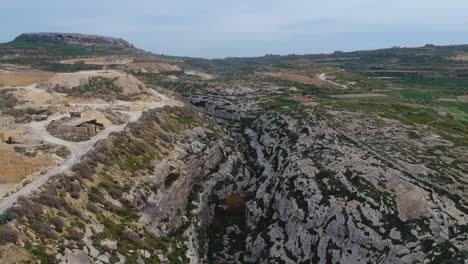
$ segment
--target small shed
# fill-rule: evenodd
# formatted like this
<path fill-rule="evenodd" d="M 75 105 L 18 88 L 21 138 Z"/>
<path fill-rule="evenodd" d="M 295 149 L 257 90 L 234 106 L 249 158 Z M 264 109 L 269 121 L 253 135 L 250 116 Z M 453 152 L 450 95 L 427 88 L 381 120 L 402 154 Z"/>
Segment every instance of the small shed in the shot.
<path fill-rule="evenodd" d="M 105 129 L 104 128 L 103 124 L 99 123 L 94 119 L 76 118 L 76 119 L 63 123 L 59 125 L 58 130 L 64 132 L 70 132 L 78 135 L 85 136 L 89 136 L 91 137 L 95 135 L 101 131 Z"/>

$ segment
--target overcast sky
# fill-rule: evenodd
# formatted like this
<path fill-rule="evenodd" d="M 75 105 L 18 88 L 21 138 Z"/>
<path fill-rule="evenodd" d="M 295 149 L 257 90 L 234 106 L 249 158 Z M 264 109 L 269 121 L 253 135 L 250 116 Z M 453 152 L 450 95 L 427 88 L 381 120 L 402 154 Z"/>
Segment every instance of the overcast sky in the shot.
<path fill-rule="evenodd" d="M 211 58 L 233 56 L 257 56 L 267 54 L 297 54 L 330 52 L 337 50 L 373 49 L 394 46 L 416 46 L 428 43 L 441 44 L 453 44 L 468 43 L 468 0 L 462 0 L 272 0 L 169 0 L 163 1 L 153 0 L 0 0 L 0 42 L 7 42 L 23 32 L 73 32 L 104 35 L 124 38 L 138 47 L 157 53 Z"/>

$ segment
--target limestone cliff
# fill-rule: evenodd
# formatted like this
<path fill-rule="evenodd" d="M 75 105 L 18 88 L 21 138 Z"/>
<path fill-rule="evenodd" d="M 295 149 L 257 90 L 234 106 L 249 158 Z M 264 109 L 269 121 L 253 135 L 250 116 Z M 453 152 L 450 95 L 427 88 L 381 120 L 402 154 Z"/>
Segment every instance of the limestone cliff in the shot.
<path fill-rule="evenodd" d="M 120 49 L 129 50 L 134 49 L 133 45 L 126 41 L 122 39 L 93 35 L 82 34 L 74 33 L 24 33 L 17 37 L 14 41 L 38 42 L 47 43 L 58 43 L 75 45 L 92 46 L 103 48 Z"/>

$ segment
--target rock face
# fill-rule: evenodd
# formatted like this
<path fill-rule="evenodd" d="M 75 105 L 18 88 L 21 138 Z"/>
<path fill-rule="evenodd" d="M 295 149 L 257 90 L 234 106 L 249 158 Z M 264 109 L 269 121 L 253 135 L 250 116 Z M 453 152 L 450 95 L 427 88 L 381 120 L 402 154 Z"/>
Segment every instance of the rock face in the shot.
<path fill-rule="evenodd" d="M 44 42 L 59 43 L 76 45 L 93 46 L 105 48 L 120 49 L 129 50 L 135 48 L 130 43 L 122 39 L 94 35 L 90 35 L 73 33 L 24 33 L 19 36 L 15 39 L 16 41 L 39 42 Z"/>
<path fill-rule="evenodd" d="M 211 222 L 212 207 L 208 205 L 208 198 L 214 185 L 221 179 L 229 178 L 235 161 L 239 159 L 239 155 L 208 119 L 193 108 L 166 107 L 145 112 L 137 122 L 133 123 L 123 132 L 111 135 L 107 140 L 99 142 L 72 170 L 62 175 L 58 175 L 29 198 L 23 198 L 9 212 L 15 219 L 12 224 L 21 230 L 23 238 L 45 247 L 51 259 L 60 263 L 158 263 L 168 258 L 177 263 L 189 262 L 188 247 L 192 249 L 189 257 L 195 261 L 204 258 L 203 249 L 205 242 L 197 239 L 195 229 L 202 228 Z M 35 217 L 48 220 L 37 221 Z M 35 226 L 30 230 L 29 225 Z"/>
<path fill-rule="evenodd" d="M 253 116 L 251 113 L 257 110 L 256 104 L 246 101 L 235 101 L 226 99 L 222 96 L 204 95 L 195 95 L 190 97 L 190 102 L 194 105 L 202 108 L 204 112 L 210 115 L 215 117 L 220 118 L 231 120 L 239 120 Z"/>
<path fill-rule="evenodd" d="M 332 120 L 309 111 L 296 116 L 292 114 L 267 113 L 257 120 L 251 129 L 246 130 L 251 149 L 250 156 L 254 157 L 258 166 L 257 172 L 231 183 L 230 188 L 243 190 L 245 196 L 253 197 L 247 204 L 244 222 L 238 222 L 225 226 L 212 241 L 224 245 L 209 257 L 227 262 L 246 263 L 413 263 L 424 260 L 428 263 L 438 263 L 449 258 L 456 263 L 466 257 L 466 242 L 468 238 L 465 230 L 468 219 L 465 206 L 458 196 L 451 197 L 444 189 L 437 188 L 437 177 L 431 179 L 426 172 L 431 170 L 422 163 L 417 171 L 388 158 L 354 138 L 351 133 L 343 130 Z M 467 176 L 461 171 L 453 170 L 452 174 L 462 178 Z M 393 127 L 394 133 L 379 135 L 390 137 L 396 134 L 397 127 Z M 423 139 L 412 144 L 422 144 Z M 402 154 L 402 160 L 409 157 Z M 408 142 L 400 138 L 400 143 Z"/>

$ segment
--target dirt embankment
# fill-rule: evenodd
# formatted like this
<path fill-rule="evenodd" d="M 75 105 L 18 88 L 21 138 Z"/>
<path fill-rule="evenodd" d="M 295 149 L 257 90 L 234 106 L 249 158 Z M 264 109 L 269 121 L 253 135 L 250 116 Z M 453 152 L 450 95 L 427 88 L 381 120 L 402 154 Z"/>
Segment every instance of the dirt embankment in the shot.
<path fill-rule="evenodd" d="M 460 61 L 464 62 L 468 61 L 468 54 L 462 54 L 452 57 L 449 58 L 456 61 Z"/>
<path fill-rule="evenodd" d="M 106 98 L 110 98 L 122 100 L 140 100 L 151 101 L 158 100 L 144 84 L 132 75 L 124 72 L 113 70 L 101 70 L 99 71 L 84 71 L 72 73 L 61 73 L 56 75 L 51 79 L 40 84 L 39 87 L 49 90 L 67 94 L 73 96 Z"/>
<path fill-rule="evenodd" d="M 163 62 L 135 62 L 127 65 L 128 69 L 132 72 L 153 73 L 175 73 L 182 72 L 182 68 L 177 65 L 167 63 Z"/>
<path fill-rule="evenodd" d="M 104 66 L 111 65 L 125 65 L 129 63 L 133 62 L 133 59 L 128 57 L 110 56 L 106 56 L 108 57 L 93 57 L 85 58 L 73 59 L 63 60 L 59 62 L 62 64 L 69 64 L 67 65 L 76 64 L 81 64 L 100 65 Z"/>

